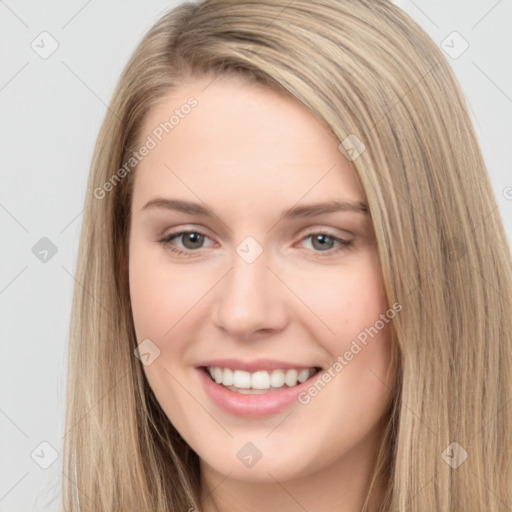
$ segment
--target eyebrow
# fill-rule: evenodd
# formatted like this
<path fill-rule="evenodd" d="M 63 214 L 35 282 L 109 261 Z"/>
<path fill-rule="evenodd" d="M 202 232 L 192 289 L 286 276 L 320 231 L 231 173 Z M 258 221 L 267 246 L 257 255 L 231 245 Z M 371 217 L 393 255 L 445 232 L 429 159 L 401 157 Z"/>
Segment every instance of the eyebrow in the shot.
<path fill-rule="evenodd" d="M 352 212 L 357 212 L 368 215 L 368 206 L 362 202 L 334 201 L 327 202 L 297 206 L 293 206 L 282 214 L 281 219 L 306 218 L 330 213 L 347 211 Z M 141 210 L 156 208 L 177 211 L 187 214 L 203 216 L 207 218 L 212 218 L 216 217 L 210 209 L 198 203 L 182 200 L 163 198 L 154 198 L 146 203 Z"/>

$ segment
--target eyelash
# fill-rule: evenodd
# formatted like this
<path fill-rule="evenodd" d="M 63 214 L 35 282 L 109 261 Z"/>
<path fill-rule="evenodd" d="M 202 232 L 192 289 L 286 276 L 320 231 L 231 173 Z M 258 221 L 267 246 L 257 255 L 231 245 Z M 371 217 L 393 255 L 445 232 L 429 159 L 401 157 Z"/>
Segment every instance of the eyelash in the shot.
<path fill-rule="evenodd" d="M 353 242 L 335 236 L 325 232 L 311 232 L 305 235 L 301 240 L 302 241 L 315 235 L 323 235 L 339 243 L 339 245 L 326 251 L 313 251 L 317 253 L 322 257 L 328 257 L 348 249 L 352 246 Z M 170 234 L 158 241 L 160 243 L 165 247 L 169 245 L 172 240 L 186 234 L 197 234 L 209 238 L 208 236 L 201 232 L 196 230 L 191 230 L 187 231 L 182 231 Z M 198 252 L 201 248 L 194 250 L 184 250 L 171 246 L 168 248 L 173 253 L 187 257 L 191 257 L 191 253 Z"/>

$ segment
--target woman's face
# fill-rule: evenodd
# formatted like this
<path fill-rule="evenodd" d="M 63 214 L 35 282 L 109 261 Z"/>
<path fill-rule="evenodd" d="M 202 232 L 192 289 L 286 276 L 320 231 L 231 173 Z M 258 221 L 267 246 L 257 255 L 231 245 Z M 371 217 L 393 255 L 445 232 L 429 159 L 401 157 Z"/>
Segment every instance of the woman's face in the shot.
<path fill-rule="evenodd" d="M 297 478 L 343 465 L 354 473 L 371 465 L 390 395 L 390 318 L 396 313 L 386 303 L 371 221 L 364 207 L 365 197 L 352 166 L 338 148 L 338 142 L 304 106 L 271 90 L 226 77 L 192 81 L 169 94 L 148 114 L 139 143 L 147 148 L 135 174 L 129 248 L 130 291 L 135 328 L 146 376 L 161 406 L 180 434 L 199 456 L 203 469 L 241 480 L 267 481 Z"/>

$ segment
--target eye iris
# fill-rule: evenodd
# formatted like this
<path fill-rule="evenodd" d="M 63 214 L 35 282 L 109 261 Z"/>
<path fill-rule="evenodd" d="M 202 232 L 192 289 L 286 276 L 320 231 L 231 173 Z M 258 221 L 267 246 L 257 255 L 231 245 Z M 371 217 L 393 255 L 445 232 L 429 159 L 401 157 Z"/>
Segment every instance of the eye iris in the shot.
<path fill-rule="evenodd" d="M 187 233 L 183 235 L 183 245 L 188 249 L 193 249 L 201 247 L 204 237 L 204 236 L 198 233 Z M 191 245 L 188 245 L 188 242 L 191 242 Z"/>
<path fill-rule="evenodd" d="M 320 235 L 313 236 L 313 243 L 312 241 L 313 247 L 314 247 L 318 249 L 328 249 L 332 248 L 334 242 L 330 236 L 329 235 L 325 235 L 319 234 Z M 319 246 L 315 246 L 316 241 L 317 242 L 321 243 L 320 244 Z"/>

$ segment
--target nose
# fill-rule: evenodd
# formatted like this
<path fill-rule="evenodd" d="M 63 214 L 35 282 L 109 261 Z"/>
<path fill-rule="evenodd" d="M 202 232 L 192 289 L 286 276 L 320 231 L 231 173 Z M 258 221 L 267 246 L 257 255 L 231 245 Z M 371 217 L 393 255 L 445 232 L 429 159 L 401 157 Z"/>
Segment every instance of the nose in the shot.
<path fill-rule="evenodd" d="M 231 269 L 225 276 L 216 288 L 216 294 L 212 317 L 215 326 L 234 338 L 246 340 L 261 335 L 278 332 L 285 328 L 287 322 L 286 297 L 284 288 L 271 270 L 267 267 L 268 263 L 265 250 L 261 255 L 250 264 L 236 253 L 233 256 Z"/>

